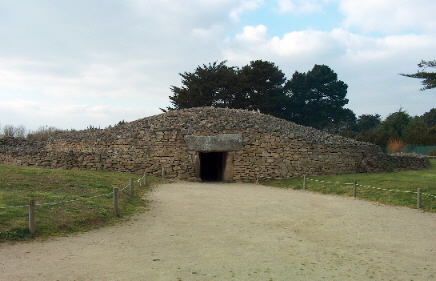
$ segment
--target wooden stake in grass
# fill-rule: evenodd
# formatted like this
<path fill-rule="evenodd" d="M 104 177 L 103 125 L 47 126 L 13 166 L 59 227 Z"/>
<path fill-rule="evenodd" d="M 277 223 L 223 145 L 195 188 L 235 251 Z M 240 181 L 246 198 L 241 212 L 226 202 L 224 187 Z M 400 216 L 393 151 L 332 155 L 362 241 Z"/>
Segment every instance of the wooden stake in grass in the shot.
<path fill-rule="evenodd" d="M 29 202 L 29 232 L 33 235 L 35 235 L 35 201 L 34 199 L 30 199 Z"/>
<path fill-rule="evenodd" d="M 418 188 L 417 197 L 417 209 L 420 209 L 421 207 L 422 191 L 422 189 L 420 188 Z"/>
<path fill-rule="evenodd" d="M 357 181 L 354 181 L 353 196 L 356 197 L 357 195 Z"/>
<path fill-rule="evenodd" d="M 304 176 L 303 183 L 303 188 L 305 191 L 306 187 L 306 176 Z"/>
<path fill-rule="evenodd" d="M 130 178 L 130 194 L 132 198 L 134 195 L 134 183 L 133 178 Z"/>
<path fill-rule="evenodd" d="M 147 174 L 148 173 L 144 172 L 144 184 L 146 188 L 148 184 Z"/>
<path fill-rule="evenodd" d="M 117 215 L 119 214 L 118 201 L 119 195 L 118 188 L 113 188 L 113 199 L 114 207 L 114 211 Z"/>

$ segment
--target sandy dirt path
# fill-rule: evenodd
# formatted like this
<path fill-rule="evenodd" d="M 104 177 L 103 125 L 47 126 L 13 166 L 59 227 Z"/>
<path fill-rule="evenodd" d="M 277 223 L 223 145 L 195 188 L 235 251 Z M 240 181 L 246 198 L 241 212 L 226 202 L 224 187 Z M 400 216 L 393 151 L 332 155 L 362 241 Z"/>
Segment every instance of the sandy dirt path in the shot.
<path fill-rule="evenodd" d="M 250 184 L 209 184 L 180 182 L 156 187 L 149 197 L 152 201 L 150 210 L 133 217 L 128 222 L 68 237 L 63 237 L 41 242 L 19 243 L 14 245 L 0 244 L 0 280 L 370 280 L 436 280 L 436 213 L 425 213 L 411 209 L 387 206 L 348 198 L 316 194 L 303 191 L 286 190 Z"/>

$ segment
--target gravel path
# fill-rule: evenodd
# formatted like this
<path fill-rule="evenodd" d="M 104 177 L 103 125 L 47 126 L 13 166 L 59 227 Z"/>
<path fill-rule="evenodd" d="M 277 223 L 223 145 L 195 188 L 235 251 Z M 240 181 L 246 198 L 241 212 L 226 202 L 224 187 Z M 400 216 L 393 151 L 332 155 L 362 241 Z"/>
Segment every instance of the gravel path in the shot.
<path fill-rule="evenodd" d="M 436 214 L 422 212 L 407 208 L 393 207 L 342 197 L 322 195 L 303 191 L 286 190 L 250 184 L 213 184 L 180 182 L 156 187 L 149 197 L 152 202 L 150 210 L 131 218 L 128 222 L 68 237 L 63 237 L 41 242 L 19 243 L 14 245 L 0 244 L 0 280 L 334 280 L 436 280 Z"/>

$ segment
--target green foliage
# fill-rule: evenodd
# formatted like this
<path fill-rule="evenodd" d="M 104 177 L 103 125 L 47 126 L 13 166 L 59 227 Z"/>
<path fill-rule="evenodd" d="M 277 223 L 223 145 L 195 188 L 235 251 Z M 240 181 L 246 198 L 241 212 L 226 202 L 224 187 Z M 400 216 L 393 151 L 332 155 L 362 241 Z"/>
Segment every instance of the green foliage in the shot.
<path fill-rule="evenodd" d="M 286 119 L 290 120 L 299 124 L 310 126 L 320 129 L 337 128 L 344 122 L 353 123 L 356 119 L 354 114 L 351 110 L 343 108 L 349 101 L 346 97 L 348 86 L 342 81 L 338 80 L 337 74 L 326 65 L 315 65 L 312 70 L 305 73 L 295 72 L 292 77 L 286 84 L 287 93 L 289 97 Z"/>
<path fill-rule="evenodd" d="M 243 102 L 245 100 L 238 95 L 237 85 L 238 86 L 236 69 L 233 67 L 229 67 L 225 66 L 226 60 L 219 63 L 215 62 L 208 65 L 198 66 L 194 73 L 185 72 L 181 74 L 183 87 L 170 86 L 171 90 L 174 94 L 170 98 L 173 107 L 167 109 L 178 109 L 205 106 L 228 107 L 235 107 L 234 103 L 240 100 Z"/>
<path fill-rule="evenodd" d="M 429 127 L 436 127 L 436 108 L 434 108 L 422 115 L 422 121 Z"/>
<path fill-rule="evenodd" d="M 423 90 L 435 88 L 436 88 L 436 73 L 434 72 L 429 72 L 425 71 L 426 69 L 430 67 L 432 68 L 436 67 L 436 60 L 432 61 L 428 61 L 422 60 L 417 66 L 421 69 L 414 74 L 400 74 L 400 75 L 408 77 L 422 79 L 422 84 L 424 87 L 420 89 Z"/>
<path fill-rule="evenodd" d="M 29 229 L 27 228 L 14 228 L 4 231 L 0 231 L 0 242 L 2 242 L 6 240 L 15 241 L 22 241 L 29 240 L 34 238 L 34 235 L 30 233 Z"/>
<path fill-rule="evenodd" d="M 410 115 L 406 112 L 404 111 L 400 108 L 398 112 L 393 113 L 388 116 L 381 125 L 381 130 L 387 132 L 390 138 L 391 139 L 395 138 L 400 139 L 404 139 L 406 135 L 406 133 L 405 132 L 410 121 Z"/>
<path fill-rule="evenodd" d="M 239 91 L 245 99 L 244 103 L 240 104 L 234 104 L 236 107 L 246 109 L 259 111 L 263 113 L 272 115 L 278 117 L 283 117 L 283 107 L 286 101 L 286 97 L 284 94 L 284 85 L 286 81 L 286 78 L 282 71 L 273 63 L 259 60 L 256 60 L 245 66 L 238 72 L 239 84 Z"/>
<path fill-rule="evenodd" d="M 356 121 L 356 126 L 355 124 L 354 129 L 358 132 L 375 130 L 381 123 L 381 116 L 378 114 L 362 114 L 364 115 L 360 115 Z"/>
<path fill-rule="evenodd" d="M 213 63 L 208 65 L 198 66 L 193 74 L 186 72 L 182 74 L 182 87 L 170 86 L 173 95 L 169 97 L 172 105 L 168 110 L 204 106 L 210 106 L 254 110 L 315 128 L 336 131 L 355 122 L 355 114 L 350 110 L 342 107 L 349 102 L 345 97 L 347 92 L 347 84 L 337 79 L 337 74 L 326 65 L 316 65 L 306 73 L 295 73 L 290 81 L 287 81 L 285 75 L 274 63 L 260 60 L 255 60 L 240 69 L 236 67 L 229 67 L 225 65 L 226 61 Z"/>
<path fill-rule="evenodd" d="M 124 118 L 121 122 L 120 120 L 117 124 L 114 125 L 117 126 L 124 125 L 126 122 L 125 123 Z"/>
<path fill-rule="evenodd" d="M 435 127 L 427 128 L 424 126 L 415 126 L 411 131 L 405 139 L 405 142 L 409 144 L 420 145 L 432 145 L 436 144 L 436 125 Z"/>
<path fill-rule="evenodd" d="M 348 86 L 342 81 L 338 80 L 338 75 L 329 67 L 325 65 L 316 65 L 306 73 L 295 72 L 290 80 L 286 80 L 285 75 L 274 63 L 260 60 L 256 60 L 241 68 L 225 66 L 226 61 L 210 63 L 206 65 L 198 66 L 193 73 L 186 72 L 182 74 L 182 87 L 170 86 L 173 94 L 170 98 L 172 105 L 168 110 L 203 106 L 210 106 L 254 110 L 268 114 L 300 124 L 335 133 L 350 138 L 383 146 L 387 146 L 390 140 L 400 140 L 406 144 L 425 145 L 436 145 L 436 109 L 433 109 L 421 116 L 412 117 L 402 109 L 389 115 L 383 122 L 379 114 L 362 114 L 357 119 L 352 110 L 343 107 L 349 102 L 346 96 Z M 423 67 L 434 67 L 434 62 L 422 62 Z"/>
<path fill-rule="evenodd" d="M 136 179 L 140 176 L 131 174 L 102 171 L 88 171 L 54 170 L 16 166 L 0 165 L 0 207 L 21 206 L 27 205 L 30 198 L 35 199 L 37 204 L 43 204 L 36 207 L 36 237 L 42 237 L 53 236 L 85 231 L 89 229 L 116 222 L 147 206 L 143 198 L 148 189 L 135 182 L 135 197 L 130 197 L 128 188 L 120 194 L 119 204 L 122 216 L 118 217 L 113 213 L 113 197 L 111 193 L 114 187 L 122 188 L 129 184 L 130 178 Z M 28 217 L 28 208 L 24 207 L 0 209 L 0 240 L 25 240 L 33 237 L 27 232 Z M 149 177 L 150 182 L 156 182 L 156 178 Z M 66 202 L 61 204 L 45 204 L 44 203 Z M 91 199 L 86 198 L 101 195 L 105 195 L 100 197 Z M 65 201 L 77 200 L 70 202 Z"/>
<path fill-rule="evenodd" d="M 436 109 L 432 109 L 421 116 L 416 116 L 412 117 L 400 107 L 399 111 L 391 114 L 383 121 L 380 120 L 380 115 L 362 115 L 357 119 L 356 124 L 350 127 L 350 131 L 341 132 L 341 135 L 355 138 L 356 140 L 373 143 L 382 146 L 386 146 L 390 140 L 400 140 L 409 145 L 431 146 L 436 144 L 436 126 L 433 126 L 436 120 Z"/>
<path fill-rule="evenodd" d="M 381 122 L 381 116 L 378 114 L 363 114 L 358 117 L 355 123 L 351 125 L 347 131 L 341 132 L 342 136 L 352 137 L 359 141 L 375 143 L 380 142 L 379 137 L 381 136 L 376 133 L 376 129 L 380 126 Z"/>
<path fill-rule="evenodd" d="M 94 125 L 89 125 L 86 130 L 100 130 L 100 126 L 98 127 L 92 126 Z"/>

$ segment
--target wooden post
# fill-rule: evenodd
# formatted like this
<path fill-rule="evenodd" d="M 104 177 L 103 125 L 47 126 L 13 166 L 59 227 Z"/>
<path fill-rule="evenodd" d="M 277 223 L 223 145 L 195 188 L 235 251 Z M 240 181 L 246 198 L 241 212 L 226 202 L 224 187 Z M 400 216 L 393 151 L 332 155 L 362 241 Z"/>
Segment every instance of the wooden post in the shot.
<path fill-rule="evenodd" d="M 306 188 L 306 177 L 304 174 L 303 186 L 303 190 L 307 189 Z"/>
<path fill-rule="evenodd" d="M 354 181 L 353 196 L 356 197 L 357 195 L 357 181 Z"/>
<path fill-rule="evenodd" d="M 130 178 L 130 194 L 132 198 L 134 195 L 134 183 L 133 178 Z"/>
<path fill-rule="evenodd" d="M 113 196 L 114 210 L 117 215 L 119 214 L 118 201 L 119 194 L 118 189 L 119 188 L 113 188 Z"/>
<path fill-rule="evenodd" d="M 35 235 L 35 201 L 34 199 L 30 199 L 29 202 L 29 232 L 33 235 Z"/>
<path fill-rule="evenodd" d="M 148 183 L 147 174 L 145 170 L 144 175 L 144 184 L 147 188 Z"/>
<path fill-rule="evenodd" d="M 256 178 L 256 184 L 259 184 L 259 175 L 257 175 Z"/>
<path fill-rule="evenodd" d="M 418 188 L 417 199 L 417 208 L 420 209 L 421 207 L 422 190 L 421 188 L 420 188 Z"/>
<path fill-rule="evenodd" d="M 165 180 L 165 169 L 163 166 L 162 171 L 162 179 Z"/>

